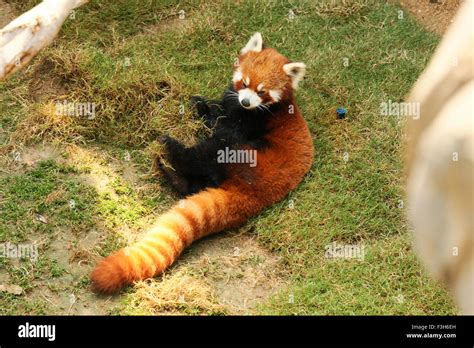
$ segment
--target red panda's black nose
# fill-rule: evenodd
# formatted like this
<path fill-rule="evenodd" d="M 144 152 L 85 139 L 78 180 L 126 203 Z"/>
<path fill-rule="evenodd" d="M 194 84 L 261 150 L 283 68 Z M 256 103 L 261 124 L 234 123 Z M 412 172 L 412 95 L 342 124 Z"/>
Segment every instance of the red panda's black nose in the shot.
<path fill-rule="evenodd" d="M 242 99 L 241 103 L 244 107 L 248 107 L 250 106 L 250 102 L 248 98 L 243 98 L 245 99 Z"/>

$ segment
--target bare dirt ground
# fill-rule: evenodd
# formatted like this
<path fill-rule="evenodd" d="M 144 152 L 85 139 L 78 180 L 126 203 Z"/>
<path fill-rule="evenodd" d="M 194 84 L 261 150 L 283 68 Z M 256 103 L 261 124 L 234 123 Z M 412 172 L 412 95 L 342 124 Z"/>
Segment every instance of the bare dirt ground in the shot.
<path fill-rule="evenodd" d="M 7 24 L 13 19 L 15 18 L 16 12 L 13 7 L 10 4 L 6 3 L 2 0 L 0 0 L 0 28 L 2 28 Z"/>
<path fill-rule="evenodd" d="M 463 0 L 401 0 L 400 3 L 405 8 L 414 16 L 418 19 L 420 23 L 430 31 L 442 35 L 452 21 L 462 1 Z"/>

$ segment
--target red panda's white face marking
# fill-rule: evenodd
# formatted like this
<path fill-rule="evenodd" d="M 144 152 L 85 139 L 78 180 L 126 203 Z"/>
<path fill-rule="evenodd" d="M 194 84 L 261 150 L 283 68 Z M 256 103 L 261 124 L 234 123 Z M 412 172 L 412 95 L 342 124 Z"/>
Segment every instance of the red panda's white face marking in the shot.
<path fill-rule="evenodd" d="M 248 88 L 246 88 L 238 91 L 238 97 L 239 101 L 242 106 L 243 107 L 247 109 L 253 109 L 261 105 L 262 101 L 262 99 L 258 96 L 256 92 Z"/>
<path fill-rule="evenodd" d="M 234 74 L 233 79 L 234 84 L 238 93 L 238 98 L 240 103 L 244 108 L 249 109 L 257 108 L 262 104 L 271 104 L 280 101 L 282 94 L 281 90 L 275 89 L 265 90 L 265 83 L 261 82 L 254 89 L 255 84 L 251 80 L 249 76 L 244 77 L 241 71 L 237 70 Z"/>
<path fill-rule="evenodd" d="M 277 90 L 269 90 L 269 94 L 271 98 L 272 98 L 274 102 L 278 102 L 281 98 L 281 91 Z"/>
<path fill-rule="evenodd" d="M 234 79 L 232 79 L 234 83 L 235 83 L 242 80 L 242 73 L 240 69 L 237 69 L 234 73 L 233 78 Z"/>
<path fill-rule="evenodd" d="M 293 90 L 297 88 L 298 84 L 303 78 L 305 74 L 306 68 L 305 63 L 293 63 L 275 50 L 270 48 L 263 48 L 263 43 L 261 33 L 256 33 L 251 37 L 249 41 L 240 53 L 238 68 L 234 71 L 233 80 L 234 88 L 237 92 L 239 96 L 239 101 L 242 107 L 249 109 L 260 108 L 265 108 L 265 106 L 285 100 L 291 96 Z"/>

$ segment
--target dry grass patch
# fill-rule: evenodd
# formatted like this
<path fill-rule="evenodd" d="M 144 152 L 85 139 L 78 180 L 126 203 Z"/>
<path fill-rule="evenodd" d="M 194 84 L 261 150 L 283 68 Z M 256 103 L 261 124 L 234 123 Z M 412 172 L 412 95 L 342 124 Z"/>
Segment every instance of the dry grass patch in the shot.
<path fill-rule="evenodd" d="M 286 286 L 286 272 L 281 259 L 276 255 L 262 248 L 255 239 L 242 233 L 222 233 L 192 245 L 179 259 L 177 263 L 161 277 L 138 283 L 134 288 L 134 292 L 129 295 L 129 305 L 127 310 L 134 314 L 242 314 L 246 315 L 254 313 L 257 306 Z"/>
<path fill-rule="evenodd" d="M 138 283 L 135 287 L 136 291 L 132 297 L 130 304 L 135 313 L 157 315 L 155 314 L 168 315 L 191 314 L 223 314 L 226 312 L 225 307 L 219 305 L 216 297 L 212 290 L 203 280 L 190 276 L 184 269 L 164 276 L 161 281 L 151 280 Z"/>

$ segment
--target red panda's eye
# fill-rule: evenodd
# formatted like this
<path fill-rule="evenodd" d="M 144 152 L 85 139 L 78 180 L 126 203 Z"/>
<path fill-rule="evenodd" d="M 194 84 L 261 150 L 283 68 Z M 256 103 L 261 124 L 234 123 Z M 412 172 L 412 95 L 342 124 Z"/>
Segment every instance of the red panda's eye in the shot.
<path fill-rule="evenodd" d="M 259 96 L 263 96 L 265 93 L 265 91 L 258 91 L 257 94 Z"/>
<path fill-rule="evenodd" d="M 243 88 L 247 88 L 247 86 L 245 82 L 243 80 L 242 83 Z"/>

